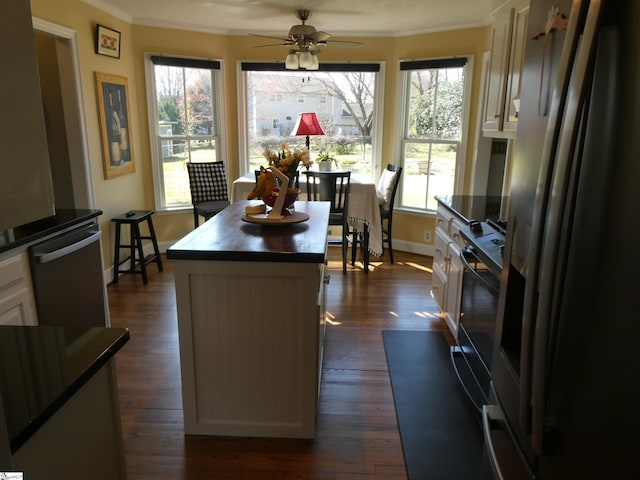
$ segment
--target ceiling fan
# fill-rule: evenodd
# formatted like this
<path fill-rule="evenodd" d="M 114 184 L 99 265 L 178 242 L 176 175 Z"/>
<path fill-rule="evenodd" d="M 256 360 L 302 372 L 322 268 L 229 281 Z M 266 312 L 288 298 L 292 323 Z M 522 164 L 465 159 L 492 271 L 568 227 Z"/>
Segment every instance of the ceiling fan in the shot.
<path fill-rule="evenodd" d="M 260 45 L 257 47 L 285 46 L 290 47 L 289 52 L 285 60 L 285 68 L 295 70 L 302 68 L 309 70 L 317 70 L 319 66 L 316 55 L 320 52 L 320 48 L 328 45 L 332 46 L 349 47 L 359 47 L 363 44 L 358 42 L 336 41 L 328 41 L 330 34 L 318 30 L 311 25 L 305 24 L 311 15 L 311 10 L 300 9 L 296 11 L 296 16 L 302 23 L 299 25 L 294 25 L 290 28 L 287 38 L 275 37 L 256 34 L 249 34 L 253 36 L 278 40 L 282 43 Z"/>

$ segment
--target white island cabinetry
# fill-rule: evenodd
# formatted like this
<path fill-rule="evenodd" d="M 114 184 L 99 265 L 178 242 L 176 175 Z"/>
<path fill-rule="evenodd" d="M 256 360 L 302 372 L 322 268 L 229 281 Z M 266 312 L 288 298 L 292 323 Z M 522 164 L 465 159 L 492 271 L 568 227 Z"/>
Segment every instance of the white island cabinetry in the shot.
<path fill-rule="evenodd" d="M 168 250 L 168 258 L 174 260 L 182 379 L 185 433 L 207 435 L 302 438 L 314 438 L 324 338 L 325 305 L 327 276 L 325 270 L 329 207 L 323 202 L 298 202 L 295 209 L 309 213 L 309 220 L 300 224 L 269 226 L 250 224 L 240 221 L 246 202 L 236 202 L 190 234 Z"/>

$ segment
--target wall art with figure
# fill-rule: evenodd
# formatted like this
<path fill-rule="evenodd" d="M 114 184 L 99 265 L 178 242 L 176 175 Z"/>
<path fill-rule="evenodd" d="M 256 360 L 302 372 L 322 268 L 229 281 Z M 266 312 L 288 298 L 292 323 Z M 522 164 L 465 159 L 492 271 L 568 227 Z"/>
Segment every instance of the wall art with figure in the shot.
<path fill-rule="evenodd" d="M 96 87 L 103 156 L 105 178 L 108 179 L 135 172 L 135 167 L 131 138 L 130 125 L 128 87 L 127 79 L 124 77 L 96 72 Z"/>

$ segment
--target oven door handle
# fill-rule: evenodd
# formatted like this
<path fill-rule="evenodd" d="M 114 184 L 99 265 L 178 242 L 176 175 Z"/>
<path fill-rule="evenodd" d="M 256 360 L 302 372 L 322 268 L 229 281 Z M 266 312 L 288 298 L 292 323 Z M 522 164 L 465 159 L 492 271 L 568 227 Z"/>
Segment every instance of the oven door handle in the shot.
<path fill-rule="evenodd" d="M 476 279 L 493 292 L 497 294 L 499 293 L 499 289 L 487 282 L 475 269 L 469 262 L 464 255 L 464 252 L 461 252 L 460 255 L 461 260 L 465 266 L 467 271 L 473 275 Z"/>

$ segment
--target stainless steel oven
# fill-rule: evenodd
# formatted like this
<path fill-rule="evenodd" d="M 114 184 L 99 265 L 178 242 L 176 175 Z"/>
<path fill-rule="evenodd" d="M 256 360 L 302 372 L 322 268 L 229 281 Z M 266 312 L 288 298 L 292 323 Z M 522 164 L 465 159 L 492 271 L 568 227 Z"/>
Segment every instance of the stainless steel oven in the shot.
<path fill-rule="evenodd" d="M 504 242 L 502 234 L 484 222 L 481 227 L 460 230 L 467 245 L 460 254 L 464 269 L 463 274 L 459 325 L 456 345 L 451 350 L 451 358 L 458 377 L 465 391 L 478 411 L 482 411 L 482 405 L 486 404 L 489 396 L 491 377 L 491 364 L 498 307 L 501 267 L 500 261 L 501 257 L 500 248 Z"/>

